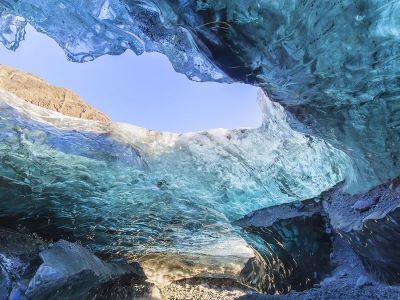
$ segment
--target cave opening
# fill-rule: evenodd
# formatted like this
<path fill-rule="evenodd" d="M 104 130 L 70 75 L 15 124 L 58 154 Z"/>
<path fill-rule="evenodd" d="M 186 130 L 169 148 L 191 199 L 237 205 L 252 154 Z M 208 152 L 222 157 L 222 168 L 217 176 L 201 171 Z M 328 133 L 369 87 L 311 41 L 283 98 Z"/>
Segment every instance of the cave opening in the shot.
<path fill-rule="evenodd" d="M 261 123 L 261 112 L 256 102 L 257 88 L 253 86 L 239 83 L 230 84 L 211 82 L 196 82 L 188 79 L 185 75 L 175 72 L 170 62 L 164 55 L 157 53 L 146 53 L 137 57 L 133 52 L 129 51 L 117 56 L 106 55 L 95 60 L 84 63 L 76 63 L 67 60 L 61 48 L 50 38 L 44 34 L 38 32 L 31 26 L 27 26 L 26 38 L 15 52 L 0 47 L 0 63 L 37 75 L 51 84 L 69 89 L 80 96 L 89 104 L 107 115 L 115 122 L 123 122 L 158 131 L 164 131 L 180 133 L 200 131 L 217 128 L 233 129 L 238 128 L 258 128 Z"/>
<path fill-rule="evenodd" d="M 91 101 L 85 92 L 49 77 L 50 83 L 72 88 L 94 106 L 110 115 L 114 121 L 124 121 L 164 131 L 155 131 L 112 121 L 64 90 L 42 82 L 34 76 L 0 65 L 0 227 L 0 254 L 0 298 L 10 298 L 17 293 L 28 299 L 51 298 L 53 294 L 70 299 L 131 299 L 141 289 L 152 299 L 268 299 L 286 293 L 281 299 L 399 299 L 399 269 L 399 226 L 400 222 L 399 141 L 398 36 L 393 35 L 398 8 L 395 2 L 383 6 L 377 0 L 364 5 L 350 1 L 331 2 L 299 1 L 139 1 L 117 0 L 48 2 L 27 0 L 11 1 L 0 1 L 0 40 L 8 50 L 17 48 L 29 23 L 58 43 L 72 61 L 88 63 L 72 65 L 82 68 L 104 65 L 88 73 L 72 70 L 74 80 L 100 94 L 99 99 L 126 113 L 166 123 L 160 127 L 143 124 L 139 119 L 125 120 Z M 218 93 L 204 89 L 207 84 L 183 81 L 200 89 L 191 88 L 187 101 L 173 101 L 184 89 L 168 82 L 174 72 L 163 56 L 145 54 L 133 66 L 125 60 L 133 53 L 123 53 L 127 48 L 139 55 L 145 52 L 164 53 L 176 71 L 195 81 L 213 81 L 219 88 L 236 81 L 260 85 L 257 98 L 262 114 L 262 125 L 221 124 L 225 115 L 234 116 L 228 109 L 245 112 L 230 103 L 221 109 L 215 108 Z M 60 74 L 67 77 L 68 68 L 52 62 L 50 52 L 43 51 L 42 43 L 37 51 L 45 56 L 44 60 L 29 58 L 30 62 L 48 67 L 57 66 Z M 173 127 L 213 118 L 210 113 L 193 104 L 195 98 L 218 115 L 218 123 L 189 128 Z M 126 98 L 122 91 L 139 98 L 143 86 L 147 110 Z M 148 78 L 138 63 L 158 58 L 156 65 L 145 65 Z M 219 129 L 188 132 L 214 127 L 236 128 L 241 126 L 254 128 Z M 26 264 L 27 268 L 8 269 L 12 265 Z M 229 85 L 235 99 L 243 98 Z M 179 117 L 182 108 L 190 123 Z M 169 68 L 165 76 L 161 67 L 165 63 Z M 124 72 L 113 69 L 120 63 Z"/>

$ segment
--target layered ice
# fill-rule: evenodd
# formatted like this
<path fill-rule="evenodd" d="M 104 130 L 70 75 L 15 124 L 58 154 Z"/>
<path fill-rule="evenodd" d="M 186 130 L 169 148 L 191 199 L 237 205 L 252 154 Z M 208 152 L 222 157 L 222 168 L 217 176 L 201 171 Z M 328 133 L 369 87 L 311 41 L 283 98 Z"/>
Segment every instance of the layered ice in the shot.
<path fill-rule="evenodd" d="M 68 117 L 30 104 L 1 89 L 0 97 L 0 222 L 13 227 L 24 227 L 52 239 L 64 238 L 81 241 L 96 251 L 126 254 L 130 256 L 147 253 L 188 253 L 192 255 L 250 257 L 251 250 L 232 222 L 255 209 L 314 196 L 343 179 L 351 167 L 348 156 L 320 139 L 295 132 L 288 124 L 287 115 L 281 105 L 271 102 L 260 90 L 259 99 L 264 115 L 264 124 L 258 129 L 216 130 L 187 134 L 179 134 L 156 132 L 124 124 L 107 124 Z"/>
<path fill-rule="evenodd" d="M 85 62 L 106 54 L 118 55 L 129 49 L 138 54 L 157 51 L 168 56 L 175 69 L 195 81 L 244 82 L 261 87 L 259 101 L 263 111 L 263 125 L 258 129 L 216 130 L 186 134 L 156 132 L 124 124 L 104 124 L 67 117 L 31 105 L 4 91 L 0 91 L 0 223 L 37 232 L 44 238 L 78 240 L 95 251 L 116 253 L 140 259 L 153 278 L 165 267 L 164 273 L 177 274 L 169 268 L 174 264 L 193 276 L 221 267 L 214 262 L 226 261 L 222 274 L 239 273 L 246 260 L 259 257 L 248 244 L 259 247 L 259 241 L 236 228 L 234 221 L 257 209 L 316 196 L 341 181 L 349 192 L 364 191 L 400 174 L 400 94 L 399 1 L 358 1 L 180 0 L 69 0 L 55 1 L 33 0 L 0 0 L 0 40 L 7 49 L 15 50 L 24 38 L 26 23 L 56 40 L 71 61 Z"/>
<path fill-rule="evenodd" d="M 136 53 L 156 51 L 168 56 L 176 70 L 185 74 L 193 80 L 207 80 L 228 82 L 239 81 L 261 86 L 273 101 L 280 102 L 294 117 L 289 124 L 297 130 L 323 138 L 347 153 L 352 158 L 357 181 L 352 183 L 352 191 L 365 190 L 374 185 L 400 174 L 400 142 L 399 67 L 399 17 L 400 5 L 398 1 L 380 1 L 376 0 L 356 1 L 348 0 L 338 1 L 200 0 L 174 1 L 156 0 L 108 0 L 72 1 L 2 0 L 0 4 L 2 34 L 0 39 L 7 48 L 15 49 L 24 36 L 24 25 L 28 22 L 57 41 L 72 61 L 84 62 L 105 54 L 117 55 L 129 48 Z"/>

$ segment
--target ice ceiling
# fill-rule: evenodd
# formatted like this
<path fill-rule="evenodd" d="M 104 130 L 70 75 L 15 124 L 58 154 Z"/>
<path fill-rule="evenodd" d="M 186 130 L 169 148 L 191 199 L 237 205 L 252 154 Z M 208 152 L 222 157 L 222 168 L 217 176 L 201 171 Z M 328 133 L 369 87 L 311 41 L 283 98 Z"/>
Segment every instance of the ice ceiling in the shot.
<path fill-rule="evenodd" d="M 400 55 L 400 2 L 376 0 L 352 1 L 186 0 L 159 1 L 107 0 L 78 1 L 0 0 L 0 40 L 8 49 L 15 49 L 24 36 L 24 29 L 27 23 L 56 40 L 71 61 L 84 62 L 106 54 L 118 55 L 128 49 L 138 54 L 155 51 L 167 55 L 176 71 L 186 74 L 192 80 L 248 83 L 261 87 L 271 100 L 283 105 L 273 104 L 263 95 L 264 124 L 260 129 L 178 136 L 158 135 L 116 128 L 111 135 L 76 133 L 45 126 L 28 116 L 22 117 L 12 107 L 1 110 L 1 187 L 15 187 L 15 194 L 1 210 L 23 220 L 31 220 L 37 214 L 39 227 L 45 210 L 53 217 L 55 228 L 74 229 L 75 234 L 92 232 L 96 246 L 115 240 L 116 246 L 124 248 L 157 246 L 168 250 L 205 242 L 235 234 L 230 224 L 232 220 L 256 208 L 315 195 L 340 180 L 347 178 L 350 191 L 363 190 L 400 174 Z M 142 225 L 147 234 L 140 235 Z M 73 182 L 77 188 L 67 189 Z M 125 147 L 127 140 L 133 148 Z"/>
<path fill-rule="evenodd" d="M 163 53 L 168 56 L 177 71 L 184 73 L 193 80 L 210 80 L 222 82 L 242 81 L 262 87 L 272 100 L 282 103 L 297 120 L 291 123 L 298 130 L 310 133 L 328 140 L 351 156 L 358 171 L 358 189 L 365 189 L 372 185 L 399 174 L 399 151 L 400 147 L 399 120 L 399 17 L 400 4 L 396 1 L 367 0 L 363 1 L 284 1 L 248 0 L 240 1 L 218 0 L 187 0 L 183 1 L 139 0 L 44 1 L 22 0 L 17 1 L 1 0 L 0 5 L 2 33 L 1 40 L 8 49 L 15 49 L 24 35 L 24 28 L 27 22 L 57 41 L 72 61 L 83 62 L 105 54 L 120 54 L 128 48 L 138 54 L 155 51 Z"/>

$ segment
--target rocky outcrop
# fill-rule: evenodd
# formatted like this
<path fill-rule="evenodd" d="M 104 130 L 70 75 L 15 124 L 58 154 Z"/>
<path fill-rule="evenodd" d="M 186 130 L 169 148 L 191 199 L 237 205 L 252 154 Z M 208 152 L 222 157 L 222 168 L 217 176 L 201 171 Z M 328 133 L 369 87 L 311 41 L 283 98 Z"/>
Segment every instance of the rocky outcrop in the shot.
<path fill-rule="evenodd" d="M 330 262 L 330 255 L 332 251 L 331 234 L 328 223 L 320 203 L 312 200 L 308 200 L 303 202 L 286 204 L 262 209 L 251 213 L 236 223 L 248 232 L 258 236 L 263 240 L 265 249 L 261 251 L 262 255 L 248 263 L 242 273 L 245 282 L 255 284 L 258 289 L 271 294 L 280 293 L 286 293 L 292 290 L 304 290 L 321 281 L 323 277 L 331 271 Z"/>
<path fill-rule="evenodd" d="M 351 248 L 346 241 L 337 236 L 333 237 L 333 251 L 331 257 L 331 262 L 334 269 L 331 274 L 320 283 L 315 285 L 310 289 L 303 291 L 293 291 L 284 295 L 269 295 L 253 293 L 249 293 L 238 298 L 238 300 L 295 300 L 299 299 L 304 300 L 314 300 L 318 299 L 335 300 L 349 300 L 362 299 L 387 300 L 400 299 L 400 286 L 392 286 L 374 281 L 367 273 L 360 259 Z"/>
<path fill-rule="evenodd" d="M 400 283 L 400 178 L 387 182 L 372 189 L 366 193 L 355 195 L 346 194 L 342 192 L 339 186 L 320 196 L 325 210 L 329 217 L 332 228 L 344 239 L 345 239 L 354 250 L 360 257 L 367 270 L 378 280 L 390 283 Z"/>
<path fill-rule="evenodd" d="M 386 285 L 400 283 L 400 195 L 400 179 L 396 178 L 376 187 L 365 193 L 352 195 L 343 192 L 343 182 L 318 197 L 300 202 L 271 207 L 253 212 L 236 223 L 246 230 L 254 234 L 264 242 L 264 248 L 260 251 L 263 264 L 253 265 L 253 272 L 247 272 L 255 278 L 260 273 L 264 278 L 259 282 L 263 285 L 258 288 L 269 293 L 286 293 L 293 289 L 298 291 L 313 287 L 315 288 L 302 294 L 292 292 L 286 299 L 294 299 L 298 297 L 309 299 L 336 297 L 341 290 L 346 290 L 349 297 L 364 297 L 374 299 L 392 299 L 400 296 L 400 290 Z M 249 299 L 258 299 L 258 296 L 249 296 Z M 365 289 L 360 292 L 360 287 Z"/>
<path fill-rule="evenodd" d="M 0 64 L 0 87 L 31 103 L 41 107 L 61 113 L 67 116 L 75 117 L 90 120 L 99 121 L 103 123 L 109 123 L 110 119 L 104 114 L 85 103 L 78 95 L 71 91 L 63 88 L 52 86 L 47 83 L 43 80 L 31 74 L 20 71 Z"/>
<path fill-rule="evenodd" d="M 42 252 L 41 251 L 40 256 L 43 262 L 40 266 L 31 280 L 25 293 L 29 299 L 48 299 L 57 295 L 58 298 L 67 299 L 82 299 L 86 298 L 91 294 L 95 295 L 101 292 L 105 292 L 113 286 L 113 283 L 118 285 L 119 281 L 123 281 L 127 279 L 132 279 L 144 283 L 145 276 L 140 266 L 119 262 L 105 263 L 81 246 L 61 240 Z"/>
<path fill-rule="evenodd" d="M 10 230 L 6 228 L 0 227 L 0 299 L 7 299 L 8 294 L 13 299 L 10 295 L 23 295 L 22 290 L 26 289 L 30 279 L 33 275 L 40 264 L 39 253 L 48 246 L 46 242 L 33 235 L 29 235 Z"/>
<path fill-rule="evenodd" d="M 108 299 L 147 298 L 151 291 L 151 285 L 145 282 L 146 276 L 138 263 L 129 264 L 124 261 L 116 261 L 105 262 L 101 260 L 86 249 L 79 245 L 62 240 L 50 245 L 35 236 L 24 234 L 0 227 L 0 299 Z"/>

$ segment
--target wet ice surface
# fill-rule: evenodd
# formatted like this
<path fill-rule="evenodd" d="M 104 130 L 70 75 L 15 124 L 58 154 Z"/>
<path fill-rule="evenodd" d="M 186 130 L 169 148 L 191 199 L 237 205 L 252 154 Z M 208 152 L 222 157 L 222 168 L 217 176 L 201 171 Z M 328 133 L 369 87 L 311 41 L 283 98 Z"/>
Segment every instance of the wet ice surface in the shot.
<path fill-rule="evenodd" d="M 232 222 L 252 210 L 281 203 L 315 196 L 346 177 L 350 192 L 365 191 L 373 186 L 398 176 L 400 171 L 399 68 L 398 2 L 369 0 L 361 3 L 347 0 L 333 2 L 301 1 L 121 1 L 105 0 L 56 2 L 23 0 L 17 2 L 5 0 L 0 5 L 2 35 L 0 40 L 7 48 L 15 49 L 24 34 L 24 27 L 27 22 L 57 41 L 72 61 L 84 62 L 105 54 L 120 54 L 128 48 L 137 53 L 157 51 L 167 55 L 176 69 L 194 80 L 230 82 L 237 81 L 261 86 L 273 100 L 282 104 L 293 117 L 288 117 L 281 107 L 268 101 L 263 102 L 264 122 L 260 130 L 215 130 L 202 133 L 179 135 L 151 132 L 128 125 L 114 124 L 110 128 L 49 115 L 43 118 L 39 110 L 35 116 L 4 108 L 1 115 L 1 200 L 0 210 L 8 224 L 23 226 L 50 236 L 63 235 L 80 240 L 96 250 L 133 254 L 161 252 L 165 253 L 208 254 L 219 245 L 235 254 L 246 254 L 248 237 L 237 231 Z M 343 291 L 357 296 L 359 292 L 344 285 L 332 290 L 335 295 Z M 336 150 L 318 138 L 323 138 L 345 153 Z M 379 223 L 373 236 L 381 239 Z M 374 203 L 358 206 L 362 211 Z M 293 131 L 288 123 L 296 129 L 306 134 Z M 107 155 L 109 149 L 113 150 L 113 157 Z"/>
<path fill-rule="evenodd" d="M 399 175 L 400 128 L 398 71 L 400 63 L 399 52 L 398 18 L 400 7 L 397 1 L 366 0 L 361 3 L 350 0 L 336 1 L 233 1 L 229 0 L 207 1 L 172 1 L 158 0 L 130 1 L 108 0 L 77 1 L 67 0 L 55 2 L 28 0 L 15 1 L 5 0 L 0 5 L 1 42 L 9 49 L 15 49 L 24 36 L 25 26 L 28 22 L 37 29 L 57 41 L 70 60 L 84 62 L 106 54 L 118 55 L 128 49 L 138 54 L 145 52 L 160 52 L 167 56 L 177 71 L 185 74 L 192 80 L 227 82 L 244 82 L 262 87 L 274 101 L 281 103 L 300 122 L 290 122 L 296 129 L 325 139 L 344 151 L 352 158 L 356 172 L 351 185 L 351 192 L 365 191 L 373 186 Z"/>
<path fill-rule="evenodd" d="M 162 252 L 174 252 L 240 256 L 244 253 L 251 253 L 232 222 L 250 211 L 271 205 L 317 195 L 326 188 L 343 179 L 348 167 L 347 157 L 320 140 L 292 131 L 286 122 L 286 116 L 281 107 L 270 102 L 264 95 L 260 94 L 265 120 L 262 128 L 227 131 L 223 129 L 200 133 L 186 134 L 157 133 L 125 124 L 113 124 L 108 127 L 98 123 L 70 118 L 30 105 L 3 91 L 1 92 L 0 129 L 1 220 L 9 225 L 27 227 L 31 230 L 55 239 L 62 237 L 81 241 L 98 251 L 120 252 L 132 254 Z M 220 252 L 216 245 L 227 242 Z"/>

